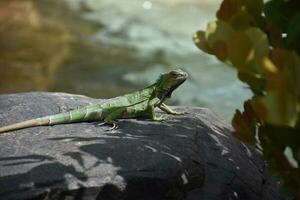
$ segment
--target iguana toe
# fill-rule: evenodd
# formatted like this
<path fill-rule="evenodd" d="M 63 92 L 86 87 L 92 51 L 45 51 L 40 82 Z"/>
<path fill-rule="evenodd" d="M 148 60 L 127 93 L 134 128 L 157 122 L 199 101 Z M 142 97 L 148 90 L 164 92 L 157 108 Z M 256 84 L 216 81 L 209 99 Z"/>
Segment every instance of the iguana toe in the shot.
<path fill-rule="evenodd" d="M 175 112 L 171 114 L 175 115 L 181 115 L 188 114 L 188 112 Z"/>
<path fill-rule="evenodd" d="M 109 131 L 112 132 L 117 129 L 118 129 L 118 124 L 117 123 L 113 123 L 113 126 L 105 131 Z"/>
<path fill-rule="evenodd" d="M 166 116 L 159 116 L 161 117 L 156 117 L 152 119 L 155 121 L 160 121 L 161 122 L 166 121 L 170 119 L 170 117 Z"/>

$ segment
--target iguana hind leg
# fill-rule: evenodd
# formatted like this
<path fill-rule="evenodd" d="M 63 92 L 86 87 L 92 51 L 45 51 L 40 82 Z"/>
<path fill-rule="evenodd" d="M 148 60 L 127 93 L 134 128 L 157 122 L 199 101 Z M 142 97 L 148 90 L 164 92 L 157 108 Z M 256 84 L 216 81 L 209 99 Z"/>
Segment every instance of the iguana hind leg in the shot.
<path fill-rule="evenodd" d="M 122 117 L 123 115 L 126 110 L 125 108 L 117 108 L 113 111 L 110 110 L 110 114 L 109 114 L 104 118 L 104 122 L 100 123 L 99 125 L 109 124 L 113 126 L 105 131 L 111 131 L 111 132 L 117 129 L 118 128 L 118 124 L 117 119 L 123 118 Z"/>

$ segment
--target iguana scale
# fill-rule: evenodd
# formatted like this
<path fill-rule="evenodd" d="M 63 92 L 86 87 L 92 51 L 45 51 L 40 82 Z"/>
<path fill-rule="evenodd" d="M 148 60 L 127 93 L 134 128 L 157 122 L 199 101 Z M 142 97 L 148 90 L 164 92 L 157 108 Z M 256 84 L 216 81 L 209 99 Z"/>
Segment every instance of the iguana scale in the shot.
<path fill-rule="evenodd" d="M 171 97 L 172 92 L 186 80 L 188 76 L 187 73 L 179 69 L 177 69 L 161 75 L 155 83 L 143 89 L 126 95 L 113 98 L 101 103 L 95 103 L 88 105 L 66 112 L 29 120 L 6 126 L 0 128 L 0 133 L 26 128 L 38 126 L 52 125 L 88 121 L 103 121 L 103 124 L 110 124 L 113 126 L 108 130 L 113 130 L 118 127 L 117 122 L 118 119 L 131 118 L 151 118 L 152 120 L 159 121 L 165 120 L 165 118 L 156 116 L 154 110 L 157 107 L 169 114 L 177 115 L 185 113 L 174 111 L 163 102 L 167 99 Z"/>

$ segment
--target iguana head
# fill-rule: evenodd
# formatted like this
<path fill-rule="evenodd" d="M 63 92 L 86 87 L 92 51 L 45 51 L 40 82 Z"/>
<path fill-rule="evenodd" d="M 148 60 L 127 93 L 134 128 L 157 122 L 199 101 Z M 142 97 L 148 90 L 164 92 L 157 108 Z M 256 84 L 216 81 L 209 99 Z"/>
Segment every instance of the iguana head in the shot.
<path fill-rule="evenodd" d="M 171 97 L 172 92 L 186 80 L 188 76 L 188 74 L 180 69 L 176 69 L 164 74 L 163 73 L 155 83 L 157 95 L 160 99 L 169 98 Z"/>

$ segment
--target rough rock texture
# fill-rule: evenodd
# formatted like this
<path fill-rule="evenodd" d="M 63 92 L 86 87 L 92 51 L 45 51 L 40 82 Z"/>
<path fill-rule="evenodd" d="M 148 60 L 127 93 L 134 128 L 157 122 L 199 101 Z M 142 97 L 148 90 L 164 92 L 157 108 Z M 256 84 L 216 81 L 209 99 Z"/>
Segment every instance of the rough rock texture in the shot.
<path fill-rule="evenodd" d="M 118 131 L 115 135 L 105 133 L 106 126 L 99 127 L 96 123 L 82 123 L 30 128 L 0 135 L 0 199 L 103 199 L 114 200 L 119 199 L 138 200 L 181 199 L 187 200 L 210 199 L 258 199 L 271 200 L 282 199 L 278 192 L 277 187 L 267 174 L 264 162 L 259 154 L 230 136 L 230 126 L 216 117 L 212 112 L 204 108 L 177 107 L 178 110 L 185 110 L 190 113 L 183 116 L 174 116 L 168 121 L 163 123 L 144 120 L 122 120 Z M 68 109 L 89 103 L 96 100 L 87 97 L 58 93 L 25 93 L 21 94 L 0 95 L 0 126 L 55 113 L 61 110 Z"/>

